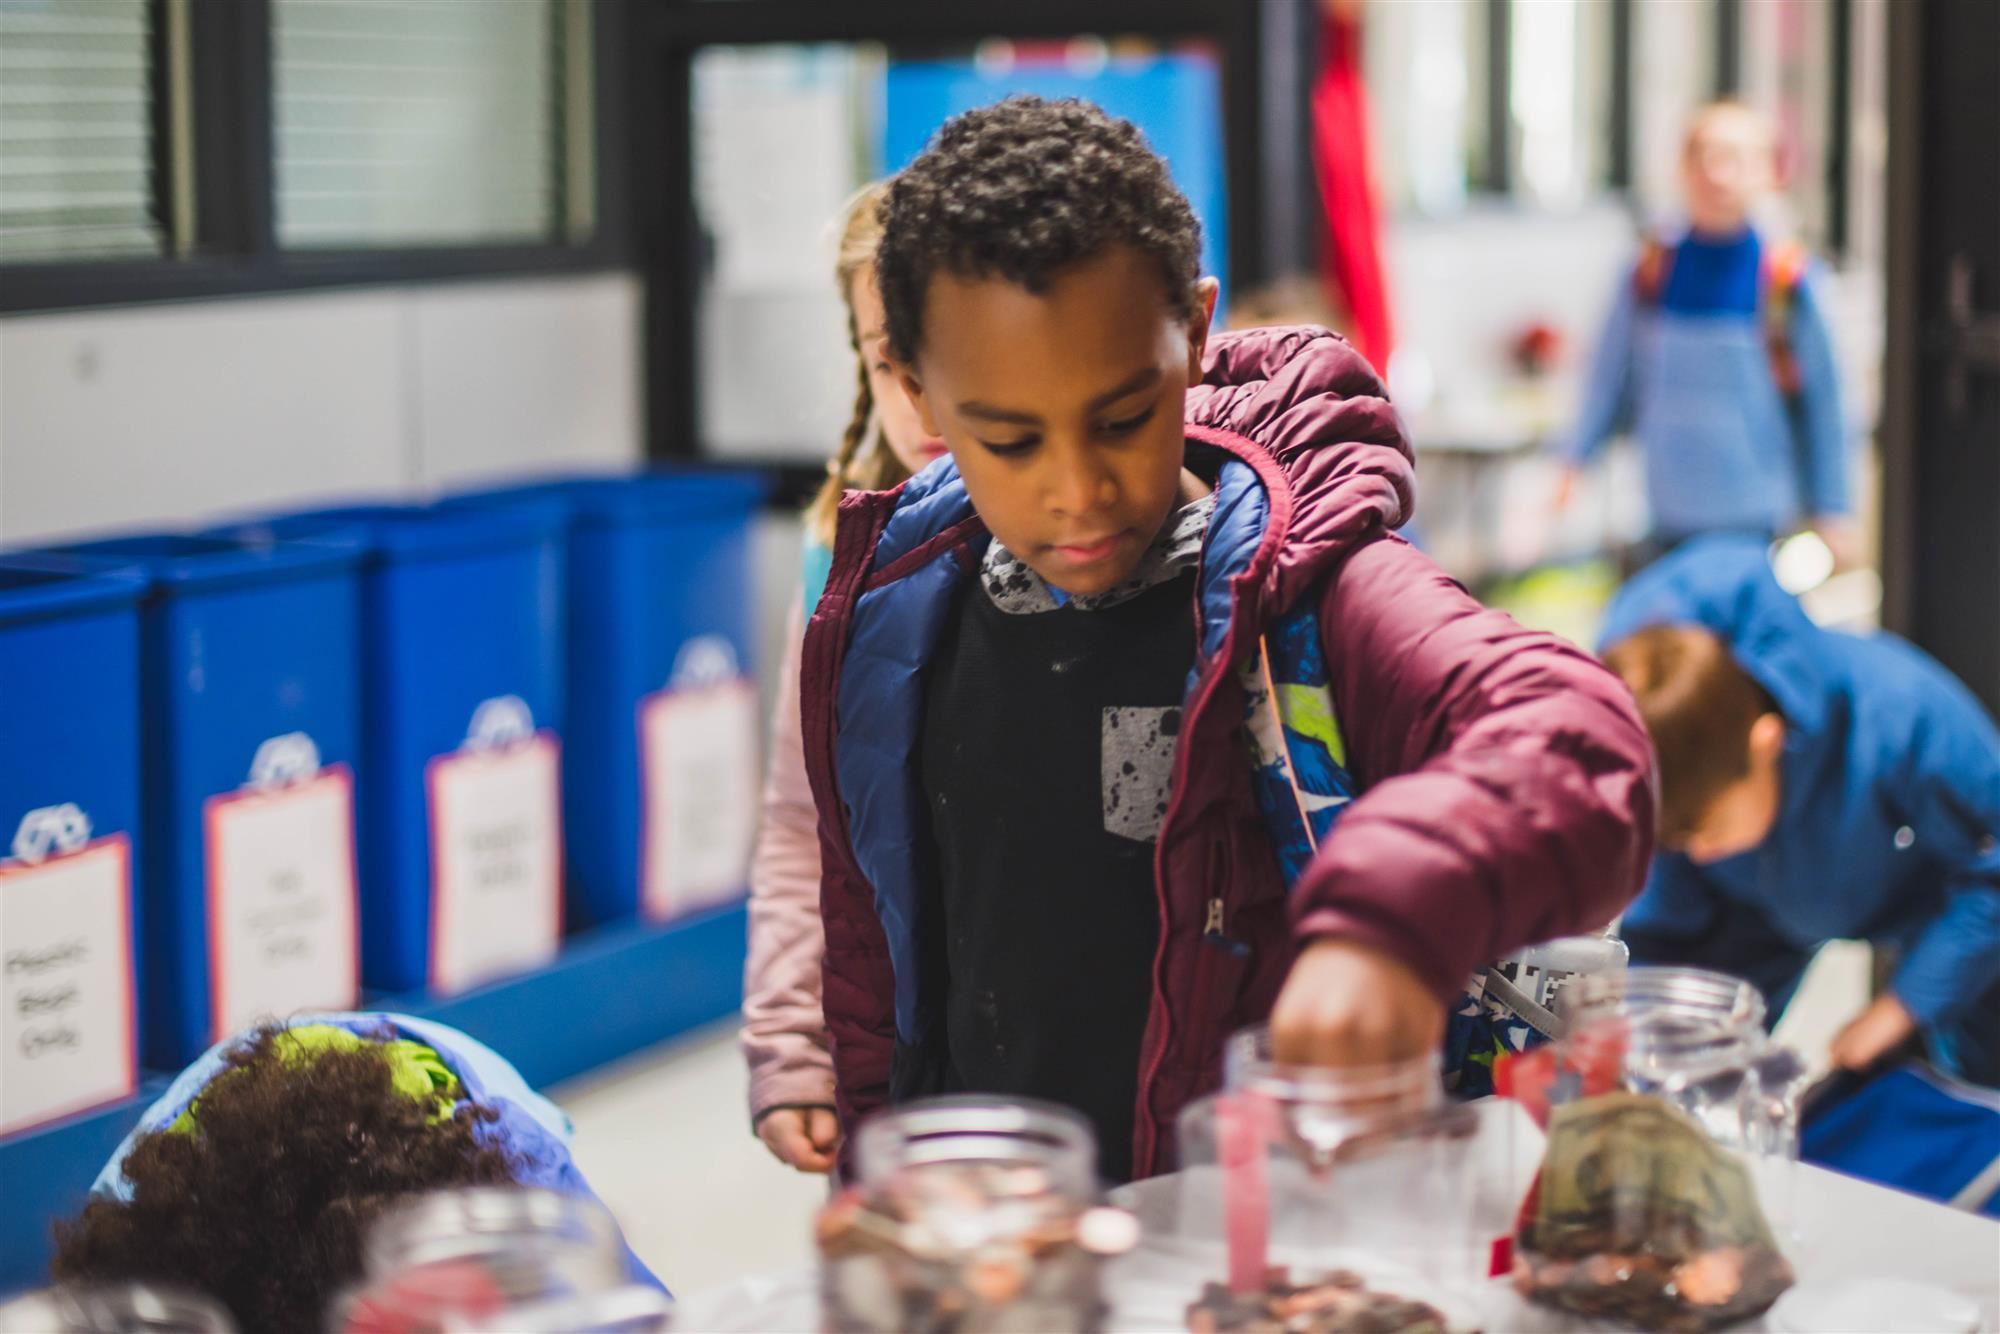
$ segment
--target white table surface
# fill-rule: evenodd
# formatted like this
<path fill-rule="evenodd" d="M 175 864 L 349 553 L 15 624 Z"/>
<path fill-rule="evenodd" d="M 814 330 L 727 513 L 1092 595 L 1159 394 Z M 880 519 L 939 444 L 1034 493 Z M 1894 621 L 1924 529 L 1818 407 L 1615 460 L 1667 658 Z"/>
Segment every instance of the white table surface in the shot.
<path fill-rule="evenodd" d="M 1793 1240 L 1784 1247 L 1798 1274 L 1792 1300 L 1856 1278 L 1896 1278 L 1950 1291 L 1977 1305 L 1985 1334 L 2000 1334 L 2000 1224 L 1938 1204 L 1808 1165 L 1797 1167 Z M 817 1277 L 809 1270 L 742 1282 L 684 1298 L 676 1317 L 675 1330 L 719 1334 L 741 1331 L 808 1334 L 817 1328 Z M 1174 1311 L 1195 1297 L 1205 1273 L 1186 1272 L 1184 1297 L 1161 1293 L 1161 1269 L 1175 1263 L 1143 1247 L 1109 1278 L 1113 1331 L 1179 1330 Z M 1515 1296 L 1504 1280 L 1496 1280 L 1476 1298 L 1485 1334 L 1565 1334 L 1619 1328 L 1531 1306 Z M 1499 1190 L 1518 1200 L 1539 1158 L 1539 1133 L 1523 1119 L 1505 1135 L 1487 1138 L 1505 1152 L 1506 1164 L 1488 1164 L 1509 1177 Z M 1146 1218 L 1163 1217 L 1173 1181 L 1164 1178 L 1125 1189 L 1116 1198 Z M 1782 1329 L 1780 1322 L 1767 1318 L 1734 1327 L 1746 1331 Z"/>

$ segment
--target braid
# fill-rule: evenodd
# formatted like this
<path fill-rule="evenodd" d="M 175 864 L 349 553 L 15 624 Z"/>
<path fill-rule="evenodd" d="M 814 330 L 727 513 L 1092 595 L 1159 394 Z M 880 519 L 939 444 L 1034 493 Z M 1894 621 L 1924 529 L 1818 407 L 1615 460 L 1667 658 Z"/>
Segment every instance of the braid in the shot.
<path fill-rule="evenodd" d="M 853 410 L 838 451 L 827 465 L 827 477 L 808 509 L 807 522 L 813 534 L 824 544 L 832 544 L 840 498 L 854 477 L 856 460 L 874 418 L 874 404 L 868 364 L 859 344 L 858 332 L 850 313 L 849 322 L 850 343 L 856 355 L 857 381 Z M 883 442 L 877 440 L 876 451 L 887 453 Z"/>

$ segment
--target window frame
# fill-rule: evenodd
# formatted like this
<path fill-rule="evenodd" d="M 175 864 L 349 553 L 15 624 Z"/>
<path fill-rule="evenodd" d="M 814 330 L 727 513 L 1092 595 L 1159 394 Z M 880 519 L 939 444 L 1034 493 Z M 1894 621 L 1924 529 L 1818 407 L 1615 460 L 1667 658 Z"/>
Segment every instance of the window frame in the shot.
<path fill-rule="evenodd" d="M 624 100 L 628 91 L 621 77 L 633 13 L 630 0 L 590 0 L 590 136 L 596 155 L 590 178 L 594 225 L 581 240 L 423 247 L 283 249 L 275 236 L 271 0 L 148 0 L 153 38 L 154 208 L 166 244 L 162 254 L 140 258 L 0 263 L 0 315 L 393 284 L 514 276 L 585 274 L 627 268 L 631 262 Z M 191 237 L 176 237 L 178 174 L 172 170 L 173 79 L 166 56 L 171 12 L 177 4 L 186 24 L 189 67 L 184 115 L 191 142 Z"/>

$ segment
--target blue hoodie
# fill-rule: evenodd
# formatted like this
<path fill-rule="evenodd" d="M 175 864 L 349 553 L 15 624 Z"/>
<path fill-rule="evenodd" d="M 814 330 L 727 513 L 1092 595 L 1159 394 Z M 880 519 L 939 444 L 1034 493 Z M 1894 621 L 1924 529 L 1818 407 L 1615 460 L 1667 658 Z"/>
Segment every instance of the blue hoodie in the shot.
<path fill-rule="evenodd" d="M 574 1132 L 568 1117 L 552 1103 L 534 1092 L 510 1063 L 482 1043 L 448 1026 L 404 1015 L 382 1012 L 340 1012 L 294 1015 L 288 1026 L 331 1025 L 368 1038 L 385 1038 L 385 1033 L 430 1046 L 458 1078 L 465 1100 L 497 1110 L 497 1119 L 479 1123 L 477 1134 L 487 1144 L 506 1153 L 517 1165 L 517 1183 L 592 1201 L 597 1200 L 568 1151 Z M 101 1170 L 91 1190 L 93 1196 L 130 1201 L 133 1190 L 122 1169 L 140 1136 L 169 1127 L 227 1065 L 227 1055 L 242 1042 L 243 1034 L 216 1045 L 185 1069 L 144 1113 Z M 655 1287 L 663 1286 L 622 1240 L 630 1280 Z"/>
<path fill-rule="evenodd" d="M 1801 519 L 1845 514 L 1849 508 L 1849 442 L 1817 265 L 1796 284 L 1787 324 L 1801 383 L 1796 401 L 1788 401 L 1773 372 L 1761 304 L 1762 241 L 1748 228 L 1738 237 L 1715 240 L 1689 235 L 1677 244 L 1664 290 L 1650 303 L 1641 296 L 1636 276 L 1621 283 L 1586 381 L 1576 424 L 1560 452 L 1573 466 L 1585 464 L 1616 432 L 1629 429 L 1636 437 L 1644 460 L 1654 533 L 1673 539 L 1726 530 L 1777 534 Z"/>
<path fill-rule="evenodd" d="M 1600 641 L 1608 646 L 1653 623 L 1697 624 L 1721 636 L 1742 668 L 1768 691 L 1787 722 L 1780 814 L 1765 843 L 1748 853 L 1700 867 L 1676 852 L 1657 856 L 1649 885 L 1624 919 L 1636 961 L 1660 942 L 1678 942 L 1667 961 L 1696 963 L 1723 945 L 1712 932 L 1731 904 L 1748 905 L 1802 955 L 1832 938 L 1859 938 L 1899 947 L 1904 954 L 1892 989 L 1931 1036 L 1939 1063 L 1957 1069 L 1955 1026 L 1983 1020 L 1973 1009 L 2000 980 L 2000 736 L 1972 694 L 1932 658 L 1892 634 L 1854 635 L 1819 629 L 1776 581 L 1762 542 L 1718 536 L 1689 544 L 1640 574 L 1613 602 Z"/>

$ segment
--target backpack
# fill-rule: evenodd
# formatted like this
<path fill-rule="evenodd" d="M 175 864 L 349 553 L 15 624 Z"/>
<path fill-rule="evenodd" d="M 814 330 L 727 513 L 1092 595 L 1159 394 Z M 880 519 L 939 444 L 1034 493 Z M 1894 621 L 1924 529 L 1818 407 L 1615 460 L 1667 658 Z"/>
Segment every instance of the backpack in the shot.
<path fill-rule="evenodd" d="M 1796 400 L 1803 390 L 1803 377 L 1792 345 L 1791 324 L 1798 291 L 1811 258 L 1804 246 L 1794 240 L 1764 248 L 1761 254 L 1758 303 L 1764 343 L 1775 382 L 1787 400 Z M 1633 275 L 1634 288 L 1641 309 L 1656 309 L 1665 290 L 1678 247 L 1651 236 L 1644 241 Z"/>
<path fill-rule="evenodd" d="M 1346 764 L 1346 750 L 1332 698 L 1316 607 L 1307 599 L 1278 619 L 1238 670 L 1247 698 L 1245 733 L 1251 754 L 1253 792 L 1271 838 L 1288 889 L 1294 886 L 1359 789 Z M 1526 1051 L 1559 1035 L 1561 1025 L 1554 1015 L 1519 985 L 1515 961 L 1504 961 L 1478 969 L 1450 1009 L 1444 1046 L 1444 1082 L 1455 1095 L 1466 1099 L 1492 1093 L 1493 1062 L 1503 1053 Z"/>

